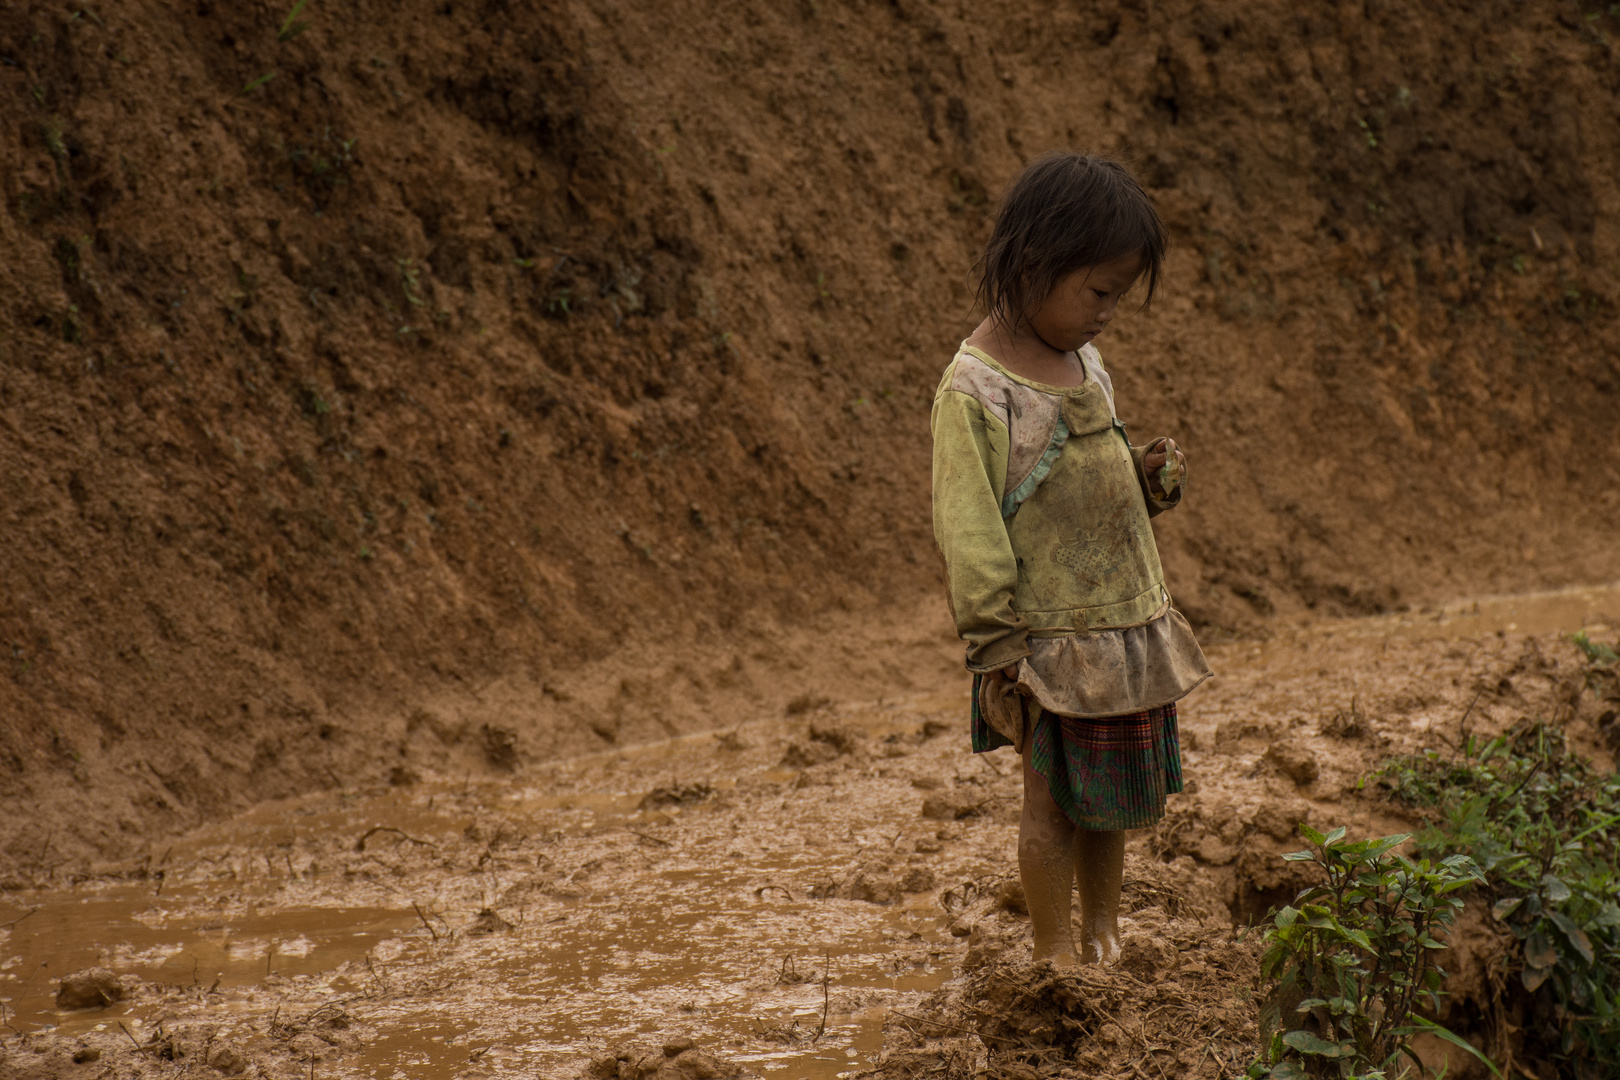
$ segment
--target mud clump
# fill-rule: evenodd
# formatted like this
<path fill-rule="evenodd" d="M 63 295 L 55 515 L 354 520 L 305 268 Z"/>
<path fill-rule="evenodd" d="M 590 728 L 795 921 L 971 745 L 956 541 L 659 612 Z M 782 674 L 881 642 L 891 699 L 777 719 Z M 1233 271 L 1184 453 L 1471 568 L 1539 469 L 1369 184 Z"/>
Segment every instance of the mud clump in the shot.
<path fill-rule="evenodd" d="M 993 905 L 993 910 L 1005 911 L 1016 916 L 1027 917 L 1029 913 L 1026 895 L 1021 881 L 1015 877 L 1005 881 L 997 888 Z"/>
<path fill-rule="evenodd" d="M 691 1038 L 671 1039 L 660 1048 L 621 1048 L 593 1062 L 581 1076 L 581 1080 L 729 1080 L 743 1075 L 743 1070 L 737 1065 L 699 1049 Z"/>
<path fill-rule="evenodd" d="M 857 868 L 853 874 L 841 880 L 824 880 L 811 885 L 807 891 L 807 896 L 812 899 L 848 899 L 883 905 L 898 903 L 907 893 L 921 893 L 931 891 L 937 884 L 936 874 L 926 866 L 893 867 L 881 861 L 871 861 Z"/>
<path fill-rule="evenodd" d="M 846 728 L 838 726 L 826 726 L 810 723 L 806 742 L 793 741 L 788 744 L 780 763 L 782 767 L 800 769 L 828 763 L 842 756 L 853 754 L 859 750 L 859 736 Z"/>
<path fill-rule="evenodd" d="M 482 727 L 482 742 L 485 759 L 493 767 L 507 771 L 515 770 L 519 763 L 517 744 L 518 740 L 516 733 L 504 728 L 487 724 Z"/>
<path fill-rule="evenodd" d="M 1121 944 L 1121 949 L 1117 964 L 1119 969 L 1145 982 L 1168 976 L 1179 965 L 1179 955 L 1173 945 L 1157 937 L 1147 934 L 1127 934 Z"/>
<path fill-rule="evenodd" d="M 831 699 L 824 695 L 807 693 L 795 697 L 789 701 L 785 707 L 785 716 L 794 717 L 826 708 L 831 705 Z"/>
<path fill-rule="evenodd" d="M 961 820 L 979 815 L 983 809 L 983 803 L 955 793 L 940 792 L 930 795 L 924 800 L 920 812 L 924 818 L 935 820 L 950 821 Z"/>
<path fill-rule="evenodd" d="M 504 919 L 491 909 L 486 908 L 479 911 L 471 924 L 467 927 L 466 933 L 471 936 L 479 936 L 503 933 L 509 931 L 513 928 L 513 924 Z"/>
<path fill-rule="evenodd" d="M 715 790 L 711 784 L 702 781 L 687 784 L 675 783 L 656 787 L 646 794 L 638 804 L 638 809 L 644 810 L 672 806 L 688 806 L 697 805 L 706 801 L 714 795 Z"/>
<path fill-rule="evenodd" d="M 55 998 L 56 1008 L 64 1010 L 75 1010 L 104 1007 L 124 1000 L 139 982 L 132 977 L 121 977 L 108 969 L 96 967 L 83 970 L 66 976 L 61 982 Z"/>
<path fill-rule="evenodd" d="M 1305 786 L 1315 782 L 1320 774 L 1320 763 L 1314 753 L 1303 745 L 1289 740 L 1282 740 L 1271 743 L 1264 755 L 1264 761 L 1278 772 L 1300 786 Z"/>
<path fill-rule="evenodd" d="M 214 1048 L 207 1058 L 209 1066 L 225 1076 L 239 1076 L 248 1069 L 250 1062 L 241 1049 L 232 1044 L 224 1044 Z"/>

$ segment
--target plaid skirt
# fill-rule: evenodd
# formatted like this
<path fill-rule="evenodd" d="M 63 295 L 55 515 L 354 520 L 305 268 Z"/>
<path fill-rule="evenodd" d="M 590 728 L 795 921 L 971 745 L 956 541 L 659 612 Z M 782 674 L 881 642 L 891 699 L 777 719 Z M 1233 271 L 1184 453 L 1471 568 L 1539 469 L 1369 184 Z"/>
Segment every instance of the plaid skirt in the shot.
<path fill-rule="evenodd" d="M 1059 716 L 1043 709 L 1033 727 L 1032 767 L 1046 780 L 1052 799 L 1077 827 L 1092 830 L 1118 830 L 1151 827 L 1164 816 L 1166 795 L 1183 790 L 1176 706 L 1172 704 L 1129 715 L 1088 719 Z M 975 676 L 971 713 L 973 752 L 978 753 L 1013 744 L 984 720 L 979 707 L 980 676 Z"/>

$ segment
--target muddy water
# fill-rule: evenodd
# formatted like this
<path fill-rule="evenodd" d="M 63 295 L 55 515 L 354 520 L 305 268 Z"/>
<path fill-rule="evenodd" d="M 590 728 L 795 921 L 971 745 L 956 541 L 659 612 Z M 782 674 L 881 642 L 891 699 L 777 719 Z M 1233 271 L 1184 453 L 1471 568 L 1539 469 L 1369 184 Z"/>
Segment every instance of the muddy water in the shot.
<path fill-rule="evenodd" d="M 879 1047 L 882 1007 L 940 985 L 950 973 L 935 945 L 948 940 L 945 913 L 931 894 L 914 894 L 888 905 L 809 897 L 804 883 L 837 879 L 861 851 L 893 850 L 897 841 L 849 803 L 812 809 L 758 843 L 744 832 L 745 821 L 701 805 L 640 808 L 653 779 L 700 754 L 713 757 L 714 737 L 702 735 L 561 763 L 539 784 L 444 783 L 271 804 L 191 835 L 163 855 L 163 878 L 12 896 L 0 908 L 0 961 L 0 995 L 19 1031 L 152 1030 L 159 1009 L 144 999 L 88 1013 L 58 1014 L 51 999 L 61 975 L 96 964 L 158 984 L 220 988 L 225 1008 L 253 1009 L 227 992 L 267 981 L 311 978 L 333 994 L 373 998 L 355 1009 L 376 1034 L 344 1067 L 356 1076 L 449 1078 L 473 1056 L 558 1076 L 575 1075 L 582 1057 L 636 1036 L 692 1035 L 767 1074 L 830 1078 L 872 1059 Z M 448 962 L 479 983 L 477 1009 L 457 1009 L 453 1001 L 429 1010 L 405 986 L 417 971 Z M 707 803 L 734 798 L 740 782 L 764 796 L 795 791 L 801 771 L 774 766 L 771 753 L 743 774 L 715 778 Z M 519 851 L 470 869 L 450 856 L 478 823 L 495 820 L 478 839 L 502 853 L 507 827 L 529 833 Z M 843 722 L 873 741 L 917 728 L 888 707 Z M 470 937 L 468 913 L 494 906 L 513 927 L 501 933 Z M 532 866 L 575 867 L 549 876 L 547 893 L 521 891 Z M 604 837 L 621 843 L 622 871 L 603 873 Z M 374 865 L 399 867 L 412 855 L 422 859 L 407 872 L 370 877 Z M 764 748 L 773 741 L 769 723 L 741 733 Z M 604 771 L 639 786 L 601 791 Z"/>
<path fill-rule="evenodd" d="M 50 998 L 61 975 L 95 965 L 136 974 L 150 982 L 230 986 L 251 984 L 270 974 L 313 974 L 365 956 L 367 952 L 415 923 L 415 914 L 379 908 L 276 908 L 260 912 L 252 904 L 230 916 L 199 915 L 211 906 L 205 893 L 189 886 L 158 897 L 149 884 L 99 889 L 40 893 L 24 898 L 30 907 L 17 911 L 9 904 L 5 922 L 24 914 L 5 943 L 7 972 L 33 984 L 29 992 L 9 1002 L 20 1026 L 58 1023 Z"/>

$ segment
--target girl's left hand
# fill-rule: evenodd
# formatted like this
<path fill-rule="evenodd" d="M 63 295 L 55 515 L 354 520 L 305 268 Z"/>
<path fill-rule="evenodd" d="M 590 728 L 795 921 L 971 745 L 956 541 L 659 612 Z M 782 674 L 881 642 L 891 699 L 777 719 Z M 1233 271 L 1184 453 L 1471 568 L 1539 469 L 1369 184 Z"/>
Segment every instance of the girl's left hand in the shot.
<path fill-rule="evenodd" d="M 1161 497 L 1167 494 L 1167 489 L 1175 489 L 1185 477 L 1186 464 L 1184 455 L 1173 439 L 1164 438 L 1155 442 L 1144 457 L 1143 464 L 1151 490 Z M 1166 478 L 1162 474 L 1172 453 L 1174 457 L 1174 463 L 1169 471 L 1173 477 L 1170 483 L 1165 483 Z"/>

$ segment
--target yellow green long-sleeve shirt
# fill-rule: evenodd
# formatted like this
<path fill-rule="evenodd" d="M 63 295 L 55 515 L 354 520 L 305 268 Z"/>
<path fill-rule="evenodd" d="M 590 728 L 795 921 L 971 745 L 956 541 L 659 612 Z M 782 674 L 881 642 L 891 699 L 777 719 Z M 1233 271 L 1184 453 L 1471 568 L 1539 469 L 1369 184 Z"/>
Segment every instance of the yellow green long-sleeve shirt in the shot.
<path fill-rule="evenodd" d="M 1171 651 L 1196 653 L 1196 664 L 1174 677 L 1173 701 L 1208 673 L 1181 616 L 1171 611 L 1149 517 L 1180 502 L 1181 487 L 1168 498 L 1154 497 L 1141 467 L 1144 449 L 1130 446 L 1114 413 L 1111 383 L 1092 345 L 1079 352 L 1088 376 L 1083 386 L 1067 388 L 1038 383 L 1010 373 L 985 352 L 964 345 L 942 377 L 932 409 L 934 522 L 936 540 L 946 565 L 949 600 L 959 633 L 968 644 L 967 666 L 977 673 L 1010 666 L 1031 655 L 1030 638 L 1053 639 L 1144 626 L 1173 613 Z M 1143 694 L 1131 692 L 1113 698 L 1136 700 Z"/>

